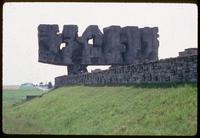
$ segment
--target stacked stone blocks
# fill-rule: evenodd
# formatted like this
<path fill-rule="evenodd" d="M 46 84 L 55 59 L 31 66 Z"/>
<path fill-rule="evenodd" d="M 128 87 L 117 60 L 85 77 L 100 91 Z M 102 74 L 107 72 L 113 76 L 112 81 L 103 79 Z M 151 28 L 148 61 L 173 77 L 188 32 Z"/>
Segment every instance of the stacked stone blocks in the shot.
<path fill-rule="evenodd" d="M 145 83 L 165 83 L 186 82 L 197 82 L 197 55 L 192 55 L 194 56 L 179 57 L 175 58 L 163 59 L 158 61 L 142 63 L 124 66 L 117 67 L 99 72 L 93 73 L 88 73 L 76 75 L 62 76 L 55 78 L 55 87 L 58 87 L 68 85 L 101 85 L 124 84 Z"/>

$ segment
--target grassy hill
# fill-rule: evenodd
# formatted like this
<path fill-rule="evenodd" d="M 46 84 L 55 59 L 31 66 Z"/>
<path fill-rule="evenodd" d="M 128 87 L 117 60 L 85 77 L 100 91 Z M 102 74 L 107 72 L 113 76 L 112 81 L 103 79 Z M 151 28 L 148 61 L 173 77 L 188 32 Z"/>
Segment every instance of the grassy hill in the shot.
<path fill-rule="evenodd" d="M 102 87 L 76 86 L 70 86 L 57 89 L 50 92 L 39 98 L 36 98 L 19 105 L 8 107 L 4 105 L 3 116 L 3 129 L 4 133 L 25 134 L 71 134 L 90 135 L 88 134 L 97 135 L 195 135 L 197 131 L 197 86 L 188 84 L 184 85 L 179 85 L 166 87 L 128 86 L 106 86 Z"/>

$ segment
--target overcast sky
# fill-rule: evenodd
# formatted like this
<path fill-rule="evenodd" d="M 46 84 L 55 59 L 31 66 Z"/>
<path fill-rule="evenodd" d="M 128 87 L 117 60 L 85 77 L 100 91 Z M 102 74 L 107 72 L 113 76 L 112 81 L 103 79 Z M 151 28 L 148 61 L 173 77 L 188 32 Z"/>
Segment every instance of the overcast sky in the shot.
<path fill-rule="evenodd" d="M 60 32 L 62 32 L 63 25 L 72 24 L 78 25 L 79 29 L 78 35 L 81 36 L 88 25 L 98 25 L 101 31 L 105 27 L 113 25 L 119 25 L 122 27 L 126 26 L 151 27 L 158 27 L 160 37 L 158 38 L 160 42 L 159 51 L 159 59 L 179 56 L 178 52 L 182 51 L 186 48 L 197 47 L 197 6 L 194 4 L 154 4 L 116 3 L 6 3 L 3 7 L 3 85 L 19 85 L 26 82 L 38 83 L 42 81 L 43 83 L 51 81 L 53 84 L 55 77 L 67 74 L 67 67 L 41 63 L 38 62 L 38 47 L 37 28 L 39 24 L 58 24 Z M 88 67 L 89 71 L 96 67 Z"/>

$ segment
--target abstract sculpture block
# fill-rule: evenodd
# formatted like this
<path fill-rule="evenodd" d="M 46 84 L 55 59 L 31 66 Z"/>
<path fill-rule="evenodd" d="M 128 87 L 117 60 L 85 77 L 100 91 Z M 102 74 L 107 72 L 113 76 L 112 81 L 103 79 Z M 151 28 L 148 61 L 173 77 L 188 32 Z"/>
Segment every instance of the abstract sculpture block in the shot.
<path fill-rule="evenodd" d="M 82 73 L 87 72 L 87 65 L 126 65 L 138 63 L 145 61 L 153 61 L 158 60 L 158 52 L 159 42 L 157 38 L 159 37 L 158 32 L 158 28 L 156 27 L 151 28 L 147 27 L 143 28 L 139 28 L 135 26 L 127 26 L 122 28 L 119 26 L 111 26 L 103 29 L 103 34 L 100 30 L 97 25 L 91 25 L 86 28 L 81 37 L 78 36 L 78 25 L 64 25 L 62 33 L 59 33 L 58 25 L 48 25 L 42 24 L 38 26 L 39 53 L 39 62 L 58 65 L 63 65 L 68 66 L 68 75 L 73 74 L 78 74 Z M 92 39 L 92 44 L 88 43 Z M 64 47 L 60 47 L 63 42 Z"/>

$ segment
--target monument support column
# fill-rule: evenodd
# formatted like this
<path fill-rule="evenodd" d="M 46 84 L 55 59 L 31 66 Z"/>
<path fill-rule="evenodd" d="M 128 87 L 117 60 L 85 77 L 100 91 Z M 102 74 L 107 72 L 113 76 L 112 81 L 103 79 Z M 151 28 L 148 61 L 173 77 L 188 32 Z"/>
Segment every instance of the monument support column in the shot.
<path fill-rule="evenodd" d="M 88 72 L 87 69 L 87 65 L 75 64 L 71 65 L 69 65 L 67 66 L 68 74 L 69 75 L 73 75 L 80 74 Z"/>

